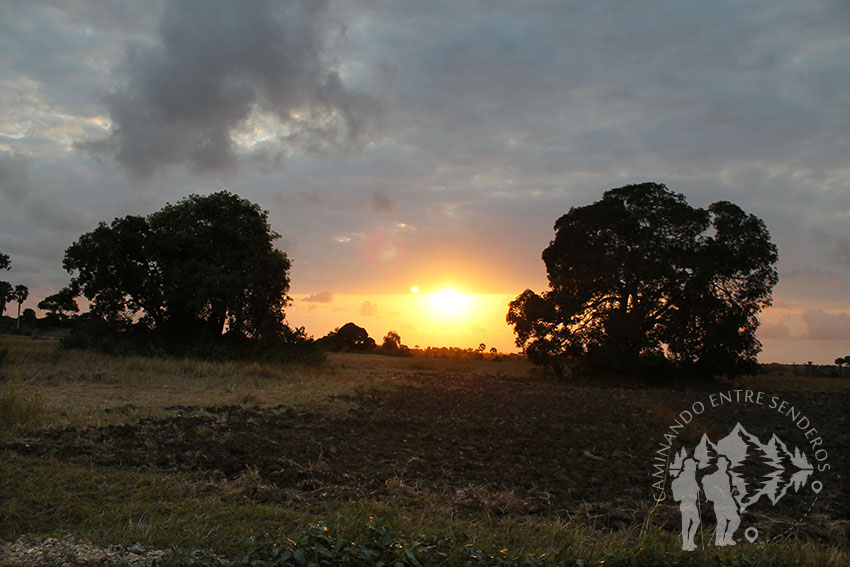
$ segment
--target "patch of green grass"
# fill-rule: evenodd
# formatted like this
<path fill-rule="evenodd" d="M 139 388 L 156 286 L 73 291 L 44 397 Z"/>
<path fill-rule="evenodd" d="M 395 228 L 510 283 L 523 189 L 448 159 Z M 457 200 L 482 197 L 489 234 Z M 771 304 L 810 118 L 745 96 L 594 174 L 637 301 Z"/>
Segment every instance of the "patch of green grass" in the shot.
<path fill-rule="evenodd" d="M 60 537 L 71 535 L 102 545 L 122 542 L 143 544 L 163 548 L 173 544 L 190 547 L 213 547 L 228 553 L 245 550 L 247 538 L 253 533 L 287 533 L 309 520 L 308 516 L 285 508 L 259 504 L 221 494 L 184 477 L 65 463 L 48 458 L 25 457 L 8 451 L 0 456 L 0 538 L 10 540 L 20 537 Z"/>
<path fill-rule="evenodd" d="M 309 506 L 257 503 L 237 481 L 215 485 L 186 476 L 81 465 L 44 458 L 27 457 L 8 451 L 0 455 L 0 539 L 74 536 L 100 545 L 141 543 L 146 546 L 166 549 L 173 545 L 189 550 L 210 549 L 236 559 L 252 552 L 267 565 L 286 564 L 269 562 L 275 544 L 286 547 L 289 540 L 327 548 L 325 537 L 366 547 L 349 553 L 374 553 L 376 545 L 391 555 L 408 549 L 422 565 L 686 565 L 771 566 L 794 565 L 846 565 L 850 559 L 846 549 L 787 541 L 770 545 L 766 550 L 743 544 L 736 549 L 712 547 L 693 553 L 680 552 L 677 535 L 655 530 L 642 534 L 637 528 L 614 532 L 593 529 L 577 522 L 535 518 L 499 517 L 457 518 L 429 508 L 413 510 L 367 500 L 351 501 L 332 500 Z M 171 558 L 174 564 L 188 564 L 208 556 L 190 551 Z M 404 551 L 403 565 L 416 565 Z"/>

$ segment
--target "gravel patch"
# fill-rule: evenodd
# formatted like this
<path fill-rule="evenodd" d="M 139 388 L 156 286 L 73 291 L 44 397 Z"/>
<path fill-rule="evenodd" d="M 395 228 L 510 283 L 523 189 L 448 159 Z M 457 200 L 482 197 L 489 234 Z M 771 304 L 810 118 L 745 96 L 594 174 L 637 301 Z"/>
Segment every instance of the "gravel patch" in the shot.
<path fill-rule="evenodd" d="M 21 539 L 13 543 L 0 542 L 0 567 L 155 567 L 161 559 L 172 556 L 171 550 L 149 549 L 137 543 L 131 546 L 119 545 L 100 547 L 73 539 L 61 540 L 53 538 L 25 541 Z M 230 565 L 231 563 L 221 558 L 217 558 L 220 565 Z"/>

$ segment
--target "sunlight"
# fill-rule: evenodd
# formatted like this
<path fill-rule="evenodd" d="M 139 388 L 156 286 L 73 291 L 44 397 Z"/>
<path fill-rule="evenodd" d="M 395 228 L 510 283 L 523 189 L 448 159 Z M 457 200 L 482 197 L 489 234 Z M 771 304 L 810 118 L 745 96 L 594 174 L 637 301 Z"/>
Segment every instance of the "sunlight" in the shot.
<path fill-rule="evenodd" d="M 457 320 L 466 317 L 469 313 L 470 298 L 468 294 L 463 294 L 451 288 L 447 288 L 432 294 L 428 294 L 428 305 L 430 309 L 430 314 L 444 320 Z"/>
<path fill-rule="evenodd" d="M 418 293 L 414 293 L 406 286 L 396 294 L 375 294 L 363 295 L 333 294 L 328 301 L 318 301 L 315 294 L 300 295 L 286 313 L 294 326 L 306 326 L 318 338 L 350 321 L 367 329 L 371 337 L 379 341 L 390 329 L 400 333 L 403 344 L 438 347 L 449 346 L 476 347 L 482 342 L 503 352 L 516 352 L 512 328 L 504 323 L 508 304 L 516 296 L 509 294 L 485 294 L 469 293 L 448 285 L 431 288 L 420 282 Z"/>

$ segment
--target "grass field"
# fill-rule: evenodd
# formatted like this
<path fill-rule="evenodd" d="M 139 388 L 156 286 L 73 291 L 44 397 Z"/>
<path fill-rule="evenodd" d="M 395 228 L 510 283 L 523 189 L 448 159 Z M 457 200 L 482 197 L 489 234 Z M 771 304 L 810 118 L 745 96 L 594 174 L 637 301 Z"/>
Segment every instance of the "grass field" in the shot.
<path fill-rule="evenodd" d="M 674 514 L 649 516 L 652 502 L 647 490 L 651 444 L 664 428 L 672 408 L 681 408 L 694 393 L 547 382 L 525 361 L 469 361 L 340 354 L 317 366 L 108 357 L 97 353 L 63 350 L 54 342 L 0 336 L 0 348 L 9 351 L 0 368 L 0 539 L 73 537 L 101 545 L 138 543 L 159 548 L 211 549 L 235 559 L 247 553 L 252 536 L 299 540 L 318 522 L 346 541 L 377 533 L 424 564 L 440 560 L 457 564 L 481 559 L 504 566 L 522 556 L 549 564 L 592 565 L 848 565 L 846 492 L 823 493 L 828 504 L 789 537 L 759 544 L 682 552 Z M 803 399 L 826 421 L 833 464 L 847 464 L 846 411 L 850 397 L 850 380 L 758 376 L 736 385 Z M 424 541 L 443 543 L 429 545 L 445 555 L 428 555 Z M 836 487 L 847 481 L 838 470 Z"/>

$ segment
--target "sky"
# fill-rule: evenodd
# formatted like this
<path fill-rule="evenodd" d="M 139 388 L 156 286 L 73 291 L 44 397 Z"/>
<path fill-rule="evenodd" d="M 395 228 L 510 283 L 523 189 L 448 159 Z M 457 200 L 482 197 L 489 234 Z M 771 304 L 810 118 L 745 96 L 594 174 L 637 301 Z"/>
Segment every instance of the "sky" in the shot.
<path fill-rule="evenodd" d="M 515 348 L 505 317 L 507 302 L 528 287 L 540 293 L 548 286 L 540 254 L 552 238 L 554 221 L 572 207 L 591 204 L 608 189 L 647 181 L 663 183 L 699 207 L 725 199 L 764 219 L 781 255 L 773 305 L 761 315 L 762 362 L 828 363 L 850 352 L 850 4 L 840 0 L 582 2 L 448 1 L 229 2 L 200 0 L 125 2 L 71 0 L 58 2 L 0 0 L 0 250 L 10 255 L 13 269 L 2 278 L 31 288 L 27 308 L 66 285 L 70 276 L 60 267 L 65 248 L 100 222 L 130 214 L 145 215 L 186 196 L 228 189 L 266 208 L 280 248 L 293 258 L 290 321 L 317 337 L 352 320 L 378 340 L 393 329 L 407 345 Z"/>

